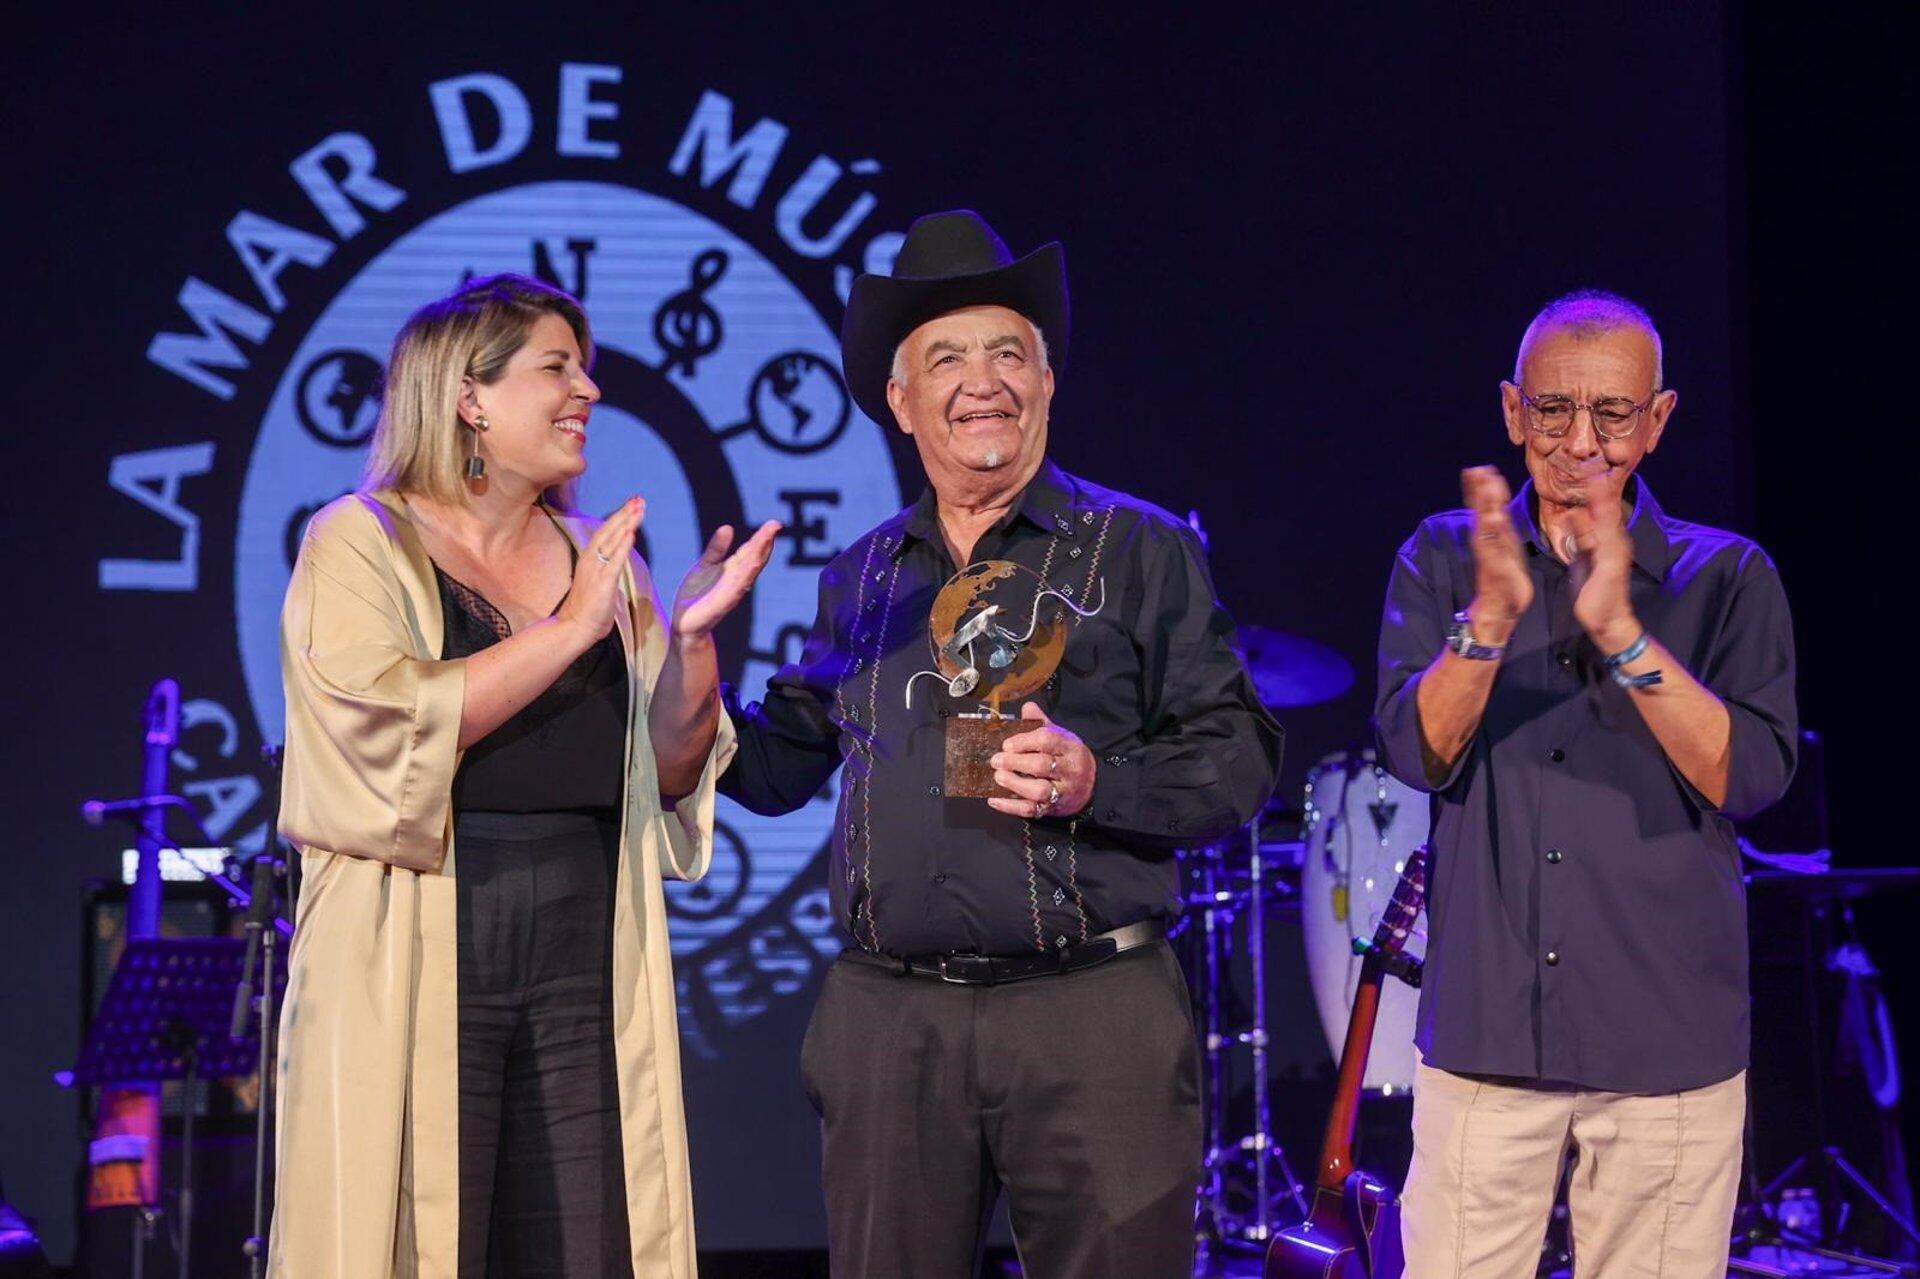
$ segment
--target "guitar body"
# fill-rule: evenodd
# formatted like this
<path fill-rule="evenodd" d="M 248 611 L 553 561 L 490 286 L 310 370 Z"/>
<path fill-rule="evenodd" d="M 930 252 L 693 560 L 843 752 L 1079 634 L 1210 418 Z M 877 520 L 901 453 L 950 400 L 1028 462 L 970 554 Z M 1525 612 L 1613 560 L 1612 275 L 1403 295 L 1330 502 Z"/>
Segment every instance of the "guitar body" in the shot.
<path fill-rule="evenodd" d="M 1317 1187 L 1308 1220 L 1278 1232 L 1270 1246 L 1264 1269 L 1264 1279 L 1399 1279 L 1405 1266 L 1400 1241 L 1398 1207 L 1392 1190 L 1363 1172 L 1351 1173 L 1339 1192 Z"/>
<path fill-rule="evenodd" d="M 1417 962 L 1404 959 L 1404 945 L 1423 904 L 1427 850 L 1424 846 L 1410 856 L 1372 941 L 1356 940 L 1355 949 L 1363 958 L 1307 1220 L 1274 1235 L 1263 1268 L 1264 1279 L 1400 1279 L 1404 1269 L 1396 1192 L 1353 1164 L 1352 1143 L 1360 1094 L 1384 977 L 1389 971 L 1417 987 L 1420 973 Z"/>

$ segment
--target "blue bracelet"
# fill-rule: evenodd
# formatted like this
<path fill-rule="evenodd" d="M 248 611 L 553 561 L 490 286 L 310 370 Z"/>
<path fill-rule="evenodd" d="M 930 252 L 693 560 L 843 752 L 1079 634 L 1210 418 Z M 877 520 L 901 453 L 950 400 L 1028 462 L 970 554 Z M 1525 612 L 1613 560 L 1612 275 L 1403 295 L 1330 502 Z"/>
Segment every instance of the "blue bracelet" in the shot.
<path fill-rule="evenodd" d="M 1603 659 L 1603 664 L 1616 684 L 1628 689 L 1645 688 L 1660 684 L 1662 680 L 1662 672 L 1658 669 L 1637 675 L 1629 674 L 1620 669 L 1644 654 L 1650 642 L 1650 635 L 1643 631 L 1638 639 L 1622 651 Z"/>

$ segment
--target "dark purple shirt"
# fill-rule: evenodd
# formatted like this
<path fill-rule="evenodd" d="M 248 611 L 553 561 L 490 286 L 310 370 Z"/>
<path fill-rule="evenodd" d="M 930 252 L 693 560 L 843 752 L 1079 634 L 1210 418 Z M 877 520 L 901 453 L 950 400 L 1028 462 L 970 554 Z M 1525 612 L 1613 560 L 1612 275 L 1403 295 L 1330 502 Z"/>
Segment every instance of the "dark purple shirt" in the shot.
<path fill-rule="evenodd" d="M 979 538 L 973 560 L 1011 560 L 1032 569 L 1084 608 L 1105 602 L 1094 616 L 1070 621 L 1061 667 L 1037 698 L 1054 721 L 1080 735 L 1097 759 L 1092 803 L 1085 815 L 1028 822 L 991 810 L 983 799 L 943 795 L 945 720 L 978 704 L 949 696 L 938 680 L 920 679 L 910 709 L 904 695 L 910 677 L 933 666 L 928 618 L 935 595 L 956 570 L 940 532 L 932 493 L 856 541 L 822 571 L 818 617 L 800 658 L 771 679 L 764 704 L 728 702 L 740 746 L 718 788 L 757 813 L 791 812 L 812 798 L 844 764 L 830 859 L 831 901 L 854 940 L 866 949 L 905 956 L 950 951 L 1013 956 L 1077 943 L 1093 934 L 1178 911 L 1174 849 L 1225 837 L 1258 811 L 1273 789 L 1280 761 L 1282 732 L 1257 699 L 1193 530 L 1160 508 L 1068 475 L 1047 461 L 1007 516 Z"/>
<path fill-rule="evenodd" d="M 1575 618 L 1568 568 L 1545 549 L 1533 520 L 1530 484 L 1510 506 L 1536 596 L 1517 624 L 1476 734 L 1438 788 L 1425 778 L 1415 696 L 1421 674 L 1442 650 L 1449 620 L 1475 593 L 1470 511 L 1447 512 L 1425 521 L 1401 549 L 1391 577 L 1382 628 L 1375 724 L 1381 763 L 1399 779 L 1433 795 L 1426 968 L 1415 1038 L 1428 1064 L 1449 1071 L 1560 1081 L 1617 1092 L 1671 1092 L 1724 1081 L 1748 1064 L 1749 1034 L 1745 898 L 1732 819 L 1752 815 L 1780 798 L 1795 765 L 1797 729 L 1791 620 L 1776 569 L 1760 547 L 1739 535 L 1669 518 L 1639 479 L 1628 525 L 1634 549 L 1629 593 L 1638 619 L 1729 710 L 1731 733 L 1727 797 L 1717 809 L 1681 778 Z"/>

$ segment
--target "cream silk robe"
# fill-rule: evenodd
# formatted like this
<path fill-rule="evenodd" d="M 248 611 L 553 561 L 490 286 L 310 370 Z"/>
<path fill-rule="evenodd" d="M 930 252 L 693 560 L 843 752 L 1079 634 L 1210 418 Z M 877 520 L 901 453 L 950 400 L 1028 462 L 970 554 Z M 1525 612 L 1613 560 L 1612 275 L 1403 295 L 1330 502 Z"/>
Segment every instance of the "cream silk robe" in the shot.
<path fill-rule="evenodd" d="M 456 1275 L 459 1197 L 455 883 L 451 790 L 464 692 L 464 663 L 441 660 L 443 616 L 433 567 L 402 499 L 385 491 L 344 496 L 318 513 L 308 527 L 282 610 L 282 658 L 287 724 L 281 831 L 301 849 L 304 879 L 281 1026 L 277 1205 L 271 1238 L 270 1273 L 289 1279 L 452 1279 Z M 648 696 L 664 663 L 668 637 L 644 565 L 633 557 L 615 616 L 630 674 L 626 784 L 613 929 L 613 1015 L 629 1220 L 635 1279 L 695 1279 L 695 1252 L 673 979 L 663 899 L 663 878 L 697 878 L 709 865 L 716 779 L 734 750 L 727 717 L 696 792 L 663 812 L 647 727 Z M 579 520 L 560 517 L 577 546 L 591 530 Z"/>

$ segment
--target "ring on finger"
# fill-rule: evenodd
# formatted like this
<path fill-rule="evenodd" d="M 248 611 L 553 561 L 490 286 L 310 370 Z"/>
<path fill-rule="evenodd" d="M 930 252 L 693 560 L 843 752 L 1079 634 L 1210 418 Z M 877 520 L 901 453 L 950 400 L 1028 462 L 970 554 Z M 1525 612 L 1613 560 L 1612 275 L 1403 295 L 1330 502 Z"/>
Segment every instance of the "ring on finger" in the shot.
<path fill-rule="evenodd" d="M 612 557 L 599 549 L 595 549 L 594 554 L 599 561 L 604 564 L 612 564 Z"/>
<path fill-rule="evenodd" d="M 1049 757 L 1049 776 L 1056 776 L 1058 771 L 1059 762 L 1061 757 L 1057 754 Z"/>

